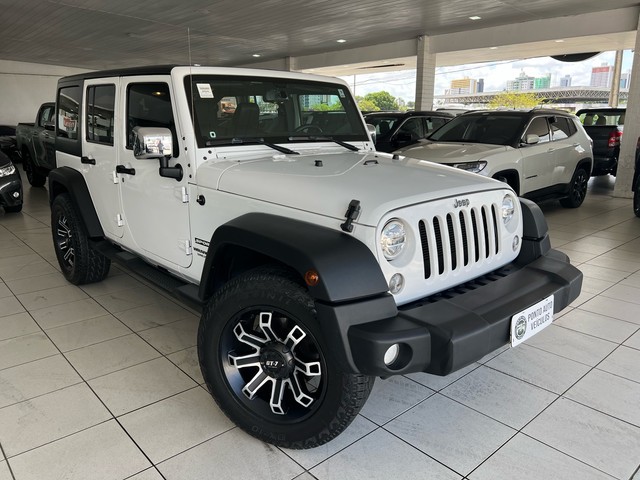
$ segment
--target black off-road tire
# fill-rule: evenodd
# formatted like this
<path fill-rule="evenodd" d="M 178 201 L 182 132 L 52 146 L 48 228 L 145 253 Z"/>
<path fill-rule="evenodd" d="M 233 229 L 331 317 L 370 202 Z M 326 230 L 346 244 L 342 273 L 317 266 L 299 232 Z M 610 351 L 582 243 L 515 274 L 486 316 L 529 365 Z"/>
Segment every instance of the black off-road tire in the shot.
<path fill-rule="evenodd" d="M 578 208 L 583 202 L 586 196 L 588 187 L 589 175 L 583 168 L 578 168 L 573 175 L 569 189 L 569 195 L 565 198 L 560 199 L 560 202 L 563 207 L 570 208 Z"/>
<path fill-rule="evenodd" d="M 633 207 L 634 213 L 636 217 L 640 217 L 640 179 L 638 179 L 634 188 L 633 193 L 634 191 L 633 200 Z"/>
<path fill-rule="evenodd" d="M 36 187 L 42 187 L 46 182 L 47 177 L 38 171 L 29 153 L 25 148 L 22 155 L 22 162 L 24 171 L 31 186 Z"/>
<path fill-rule="evenodd" d="M 232 279 L 213 295 L 203 311 L 198 332 L 198 356 L 203 375 L 209 391 L 225 414 L 245 431 L 261 440 L 281 447 L 299 449 L 316 447 L 329 441 L 338 435 L 351 423 L 366 401 L 373 386 L 375 377 L 343 372 L 337 365 L 317 325 L 314 302 L 305 289 L 288 275 L 277 269 L 261 268 L 246 273 Z"/>
<path fill-rule="evenodd" d="M 85 284 L 102 281 L 108 274 L 111 262 L 108 258 L 91 248 L 85 226 L 70 197 L 67 193 L 62 193 L 55 198 L 51 207 L 51 225 L 55 252 L 63 274 L 68 281 L 76 285 Z"/>

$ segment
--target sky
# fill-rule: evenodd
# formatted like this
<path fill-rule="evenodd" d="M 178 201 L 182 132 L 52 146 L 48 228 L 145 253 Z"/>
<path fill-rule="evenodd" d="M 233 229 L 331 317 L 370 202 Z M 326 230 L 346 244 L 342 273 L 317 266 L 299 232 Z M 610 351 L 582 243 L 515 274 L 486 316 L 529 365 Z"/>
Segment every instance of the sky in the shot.
<path fill-rule="evenodd" d="M 571 86 L 589 86 L 592 68 L 607 63 L 613 66 L 615 58 L 615 51 L 602 53 L 583 62 L 561 62 L 548 57 L 502 61 L 436 68 L 435 85 L 435 95 L 442 95 L 449 88 L 452 80 L 464 78 L 484 79 L 484 92 L 505 90 L 507 80 L 512 80 L 519 76 L 522 71 L 528 76 L 541 77 L 551 74 L 551 87 L 558 86 L 561 78 L 568 74 L 572 77 Z M 415 100 L 415 70 L 404 70 L 393 72 L 357 75 L 354 82 L 354 75 L 340 77 L 347 81 L 356 95 L 363 96 L 370 92 L 386 91 L 395 97 L 401 98 L 407 102 Z M 626 73 L 631 70 L 633 51 L 625 50 L 623 56 L 622 73 Z"/>

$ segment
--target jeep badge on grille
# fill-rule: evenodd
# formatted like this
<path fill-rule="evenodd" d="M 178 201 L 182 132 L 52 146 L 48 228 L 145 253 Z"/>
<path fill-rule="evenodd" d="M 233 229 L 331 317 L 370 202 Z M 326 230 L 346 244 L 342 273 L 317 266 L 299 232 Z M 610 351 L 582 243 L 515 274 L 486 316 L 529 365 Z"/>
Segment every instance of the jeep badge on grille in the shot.
<path fill-rule="evenodd" d="M 454 199 L 454 208 L 463 207 L 467 207 L 471 204 L 470 203 L 469 199 Z"/>

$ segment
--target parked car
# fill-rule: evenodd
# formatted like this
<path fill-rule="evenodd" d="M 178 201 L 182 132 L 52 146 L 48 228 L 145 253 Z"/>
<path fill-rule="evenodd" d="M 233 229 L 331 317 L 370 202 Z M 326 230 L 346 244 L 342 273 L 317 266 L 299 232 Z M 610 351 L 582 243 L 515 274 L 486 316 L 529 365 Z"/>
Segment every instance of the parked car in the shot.
<path fill-rule="evenodd" d="M 376 126 L 376 150 L 384 152 L 391 152 L 397 149 L 413 144 L 422 139 L 454 117 L 454 115 L 445 112 L 427 111 L 411 111 L 407 112 L 376 112 L 365 114 L 364 116 L 366 123 Z"/>
<path fill-rule="evenodd" d="M 10 158 L 4 152 L 0 151 L 0 205 L 4 208 L 5 212 L 18 212 L 22 210 L 23 198 L 22 184 L 19 172 L 15 167 Z"/>
<path fill-rule="evenodd" d="M 4 153 L 15 163 L 20 158 L 17 152 L 16 135 L 16 129 L 14 126 L 6 125 L 0 125 L 0 151 Z"/>
<path fill-rule="evenodd" d="M 563 111 L 536 109 L 528 111 L 476 111 L 457 116 L 417 145 L 406 147 L 395 152 L 406 156 L 445 164 L 507 182 L 518 195 L 536 200 L 559 198 L 563 206 L 574 208 L 581 205 L 587 192 L 587 183 L 592 170 L 593 161 L 591 141 L 576 116 Z"/>
<path fill-rule="evenodd" d="M 17 149 L 21 156 L 25 173 L 30 184 L 35 187 L 40 187 L 45 184 L 49 171 L 56 167 L 55 147 L 54 143 L 55 139 L 55 103 L 49 102 L 41 105 L 39 109 L 34 123 L 18 123 L 16 130 Z M 59 128 L 67 128 L 66 125 Z"/>
<path fill-rule="evenodd" d="M 592 176 L 609 174 L 616 175 L 617 168 L 620 151 L 620 143 L 623 132 L 626 108 L 587 108 L 576 111 L 576 114 L 582 123 L 585 130 L 593 141 L 594 168 L 593 168 Z"/>

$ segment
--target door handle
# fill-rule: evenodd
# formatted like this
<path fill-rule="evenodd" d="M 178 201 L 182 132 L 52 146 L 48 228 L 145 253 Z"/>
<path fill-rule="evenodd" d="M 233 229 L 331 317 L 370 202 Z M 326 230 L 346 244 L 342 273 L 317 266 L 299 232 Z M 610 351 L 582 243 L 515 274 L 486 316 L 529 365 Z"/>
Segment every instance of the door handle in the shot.
<path fill-rule="evenodd" d="M 81 159 L 81 163 L 86 164 L 95 165 L 96 163 L 95 159 L 84 156 L 82 156 Z"/>
<path fill-rule="evenodd" d="M 132 175 L 136 175 L 135 168 L 128 168 L 123 165 L 117 165 L 116 168 L 116 173 Z"/>

